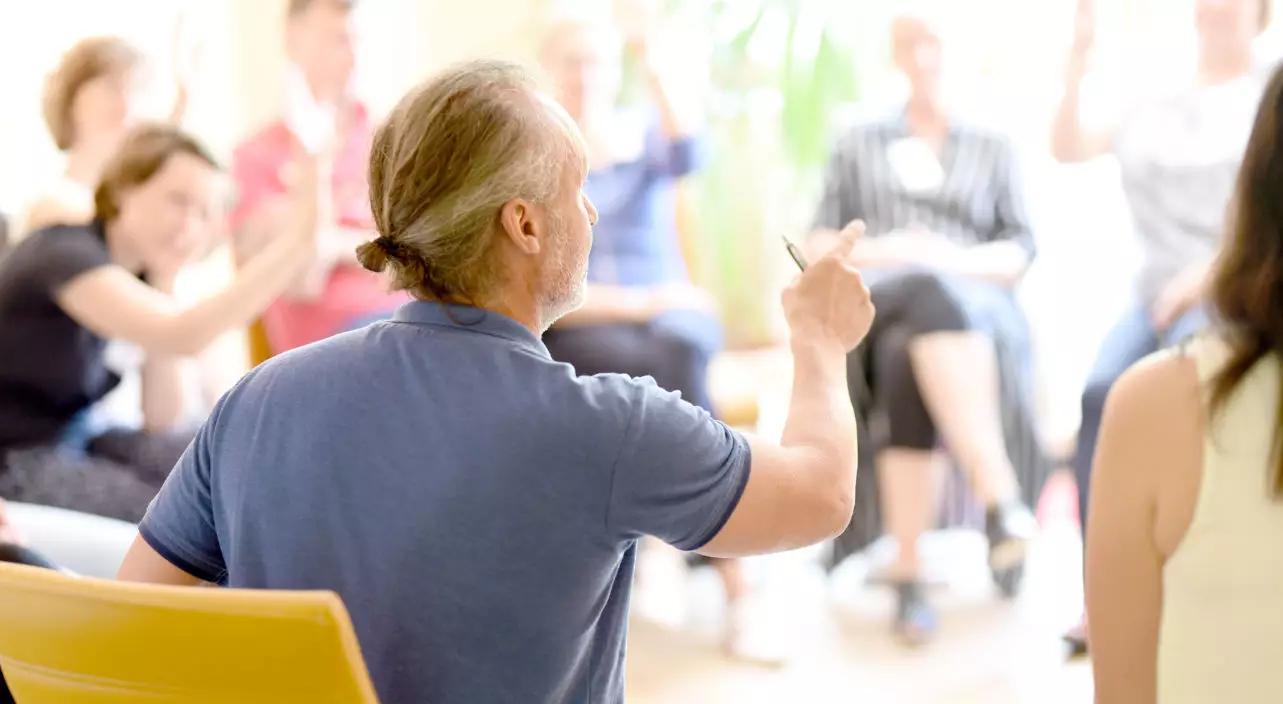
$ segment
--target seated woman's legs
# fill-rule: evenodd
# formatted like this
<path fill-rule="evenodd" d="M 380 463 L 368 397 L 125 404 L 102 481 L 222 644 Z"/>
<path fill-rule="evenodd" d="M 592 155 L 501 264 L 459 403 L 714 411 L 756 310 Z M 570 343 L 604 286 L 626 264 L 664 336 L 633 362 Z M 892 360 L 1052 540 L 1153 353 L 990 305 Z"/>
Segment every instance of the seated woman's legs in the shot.
<path fill-rule="evenodd" d="M 89 444 L 89 452 L 93 457 L 113 462 L 127 468 L 140 479 L 159 488 L 163 484 L 194 437 L 194 431 L 177 431 L 162 433 L 150 433 L 138 431 L 111 431 L 94 438 Z"/>
<path fill-rule="evenodd" d="M 908 356 L 909 335 L 902 329 L 882 329 L 876 337 L 871 354 L 874 401 L 886 416 L 889 428 L 886 447 L 877 454 L 878 491 L 885 530 L 897 543 L 896 559 L 888 572 L 898 595 L 894 624 L 898 633 L 913 643 L 928 637 L 935 628 L 935 617 L 926 602 L 922 587 L 919 539 L 930 529 L 934 512 L 936 488 L 935 461 L 936 429 L 921 399 Z"/>
<path fill-rule="evenodd" d="M 916 272 L 897 276 L 873 286 L 873 298 L 880 315 L 887 314 L 888 323 L 905 328 L 912 337 L 906 349 L 924 405 L 947 447 L 986 506 L 991 508 L 1018 502 L 1019 489 L 1005 443 L 1000 410 L 1000 382 L 996 351 L 988 335 L 974 329 L 963 303 L 943 280 L 936 275 Z"/>
<path fill-rule="evenodd" d="M 145 436 L 141 434 L 120 434 L 103 437 L 91 443 L 91 453 L 87 454 L 56 447 L 34 448 L 12 452 L 4 459 L 5 466 L 0 472 L 0 496 L 14 501 L 68 509 L 136 523 L 140 520 L 187 444 L 181 437 Z"/>
<path fill-rule="evenodd" d="M 897 537 L 902 552 L 893 570 L 900 584 L 899 626 L 927 631 L 934 622 L 921 599 L 916 539 L 930 526 L 934 504 L 934 481 L 930 452 L 940 435 L 988 510 L 987 532 L 990 539 L 990 562 L 995 571 L 1013 569 L 1023 558 L 1025 544 L 1032 531 L 1032 519 L 1019 502 L 1019 489 L 1007 450 L 1001 421 L 997 356 L 989 336 L 974 329 L 966 309 L 947 283 L 931 273 L 911 272 L 876 281 L 871 291 L 882 322 L 869 338 L 873 344 L 875 397 L 886 411 L 890 427 L 890 447 L 878 459 L 880 491 L 888 528 Z"/>

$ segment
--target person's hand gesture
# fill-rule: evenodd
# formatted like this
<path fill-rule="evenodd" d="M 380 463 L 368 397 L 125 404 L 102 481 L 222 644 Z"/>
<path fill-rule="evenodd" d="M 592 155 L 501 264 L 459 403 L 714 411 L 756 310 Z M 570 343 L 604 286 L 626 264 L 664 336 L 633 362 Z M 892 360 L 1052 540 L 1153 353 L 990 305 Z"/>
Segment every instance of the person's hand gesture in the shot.
<path fill-rule="evenodd" d="M 862 221 L 854 221 L 843 229 L 834 248 L 822 258 L 814 262 L 784 290 L 782 301 L 790 330 L 795 340 L 816 340 L 838 343 L 844 351 L 851 351 L 861 342 L 870 329 L 875 313 L 870 294 L 853 259 L 856 246 L 865 228 Z"/>
<path fill-rule="evenodd" d="M 638 53 L 639 56 L 646 57 L 651 49 L 662 13 L 660 5 L 654 0 L 616 0 L 614 8 L 616 23 L 627 48 Z"/>
<path fill-rule="evenodd" d="M 1182 316 L 1196 306 L 1203 297 L 1207 274 L 1207 267 L 1196 265 L 1183 271 L 1163 288 L 1150 311 L 1152 325 L 1160 332 L 1166 332 Z"/>
<path fill-rule="evenodd" d="M 172 38 L 172 50 L 173 72 L 175 84 L 175 103 L 171 111 L 171 122 L 181 125 L 184 119 L 191 100 L 194 84 L 200 75 L 204 60 L 204 38 L 199 35 L 193 35 L 191 7 L 180 10 Z"/>
<path fill-rule="evenodd" d="M 1096 18 L 1094 0 L 1077 0 L 1074 22 L 1074 31 L 1070 57 L 1070 74 L 1081 76 L 1085 71 L 1089 55 L 1095 44 Z"/>
<path fill-rule="evenodd" d="M 323 218 L 328 211 L 330 175 L 327 155 L 310 154 L 300 143 L 286 174 L 287 192 L 285 200 L 288 210 L 290 223 L 286 231 L 298 247 L 301 262 L 310 265 L 318 255 L 320 229 L 324 224 Z"/>

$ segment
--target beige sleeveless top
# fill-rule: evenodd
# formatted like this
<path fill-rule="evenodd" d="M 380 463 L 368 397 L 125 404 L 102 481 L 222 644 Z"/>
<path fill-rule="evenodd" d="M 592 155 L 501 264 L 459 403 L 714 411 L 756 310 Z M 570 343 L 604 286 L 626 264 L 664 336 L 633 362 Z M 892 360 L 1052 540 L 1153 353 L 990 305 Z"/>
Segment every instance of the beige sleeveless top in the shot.
<path fill-rule="evenodd" d="M 1186 535 L 1164 567 L 1163 607 L 1158 654 L 1158 701 L 1162 704 L 1283 703 L 1283 501 L 1273 499 L 1269 489 L 1271 473 L 1270 447 L 1276 425 L 1280 378 L 1280 362 L 1271 355 L 1256 365 L 1205 431 L 1203 473 L 1194 514 Z M 1227 359 L 1227 348 L 1222 339 L 1207 334 L 1191 342 L 1189 351 L 1197 365 L 1200 380 L 1208 381 Z"/>

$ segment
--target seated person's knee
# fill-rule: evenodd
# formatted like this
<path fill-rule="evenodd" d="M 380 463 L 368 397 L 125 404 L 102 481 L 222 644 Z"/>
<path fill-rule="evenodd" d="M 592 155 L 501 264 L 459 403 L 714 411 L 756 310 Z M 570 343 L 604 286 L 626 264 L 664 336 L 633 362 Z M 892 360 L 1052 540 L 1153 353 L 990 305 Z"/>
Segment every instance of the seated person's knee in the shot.
<path fill-rule="evenodd" d="M 907 299 L 903 324 L 915 335 L 939 332 L 960 332 L 972 329 L 972 323 L 963 305 L 946 280 L 936 273 L 927 271 L 915 271 L 903 274 L 897 288 Z"/>

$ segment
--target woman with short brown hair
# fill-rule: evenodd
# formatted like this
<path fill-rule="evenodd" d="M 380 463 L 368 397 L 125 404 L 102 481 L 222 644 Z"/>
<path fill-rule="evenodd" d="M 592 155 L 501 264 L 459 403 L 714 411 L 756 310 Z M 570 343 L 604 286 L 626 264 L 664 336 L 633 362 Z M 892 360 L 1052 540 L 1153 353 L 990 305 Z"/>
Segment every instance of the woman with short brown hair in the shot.
<path fill-rule="evenodd" d="M 298 171 L 297 226 L 262 251 L 225 290 L 184 310 L 171 297 L 176 274 L 207 241 L 217 189 L 217 166 L 206 150 L 192 138 L 169 126 L 144 126 L 129 134 L 106 167 L 94 195 L 95 217 L 88 225 L 56 225 L 33 233 L 0 261 L 0 498 L 72 509 L 127 520 L 138 520 L 186 443 L 170 437 L 183 409 L 178 360 L 200 352 L 222 332 L 248 324 L 293 281 L 314 251 L 316 160 L 304 159 Z M 141 347 L 146 357 L 142 370 L 144 430 L 140 433 L 92 433 L 85 447 L 68 448 L 83 413 L 115 387 L 120 378 L 104 364 L 106 340 L 121 340 Z"/>

